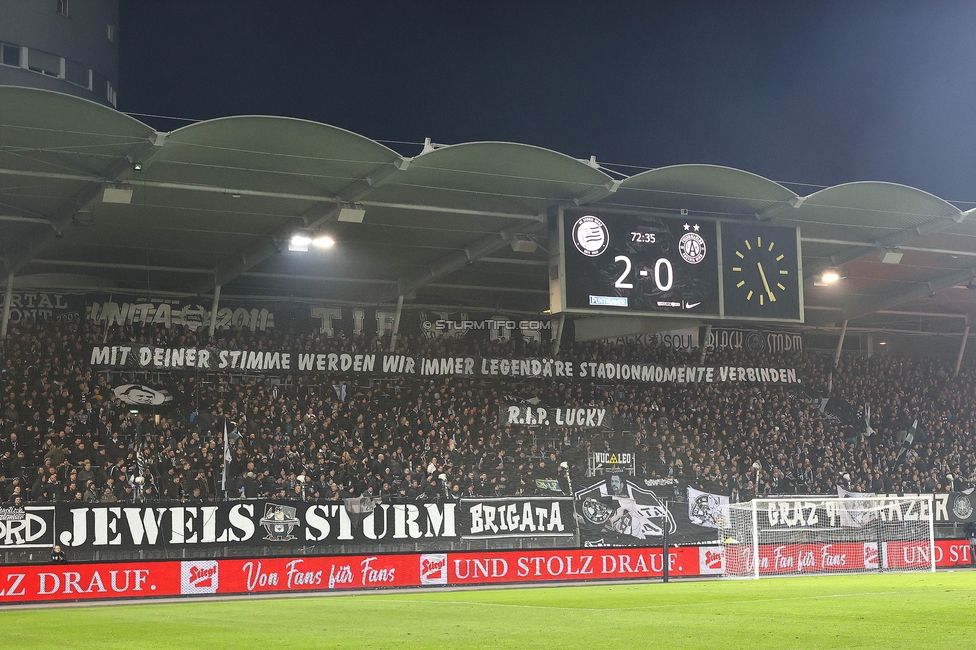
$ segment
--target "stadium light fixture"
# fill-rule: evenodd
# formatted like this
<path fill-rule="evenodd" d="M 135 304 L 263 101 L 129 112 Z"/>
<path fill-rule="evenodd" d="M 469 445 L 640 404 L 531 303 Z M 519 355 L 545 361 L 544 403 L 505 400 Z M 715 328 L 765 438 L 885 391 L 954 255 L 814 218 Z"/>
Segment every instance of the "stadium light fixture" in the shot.
<path fill-rule="evenodd" d="M 104 187 L 102 194 L 102 203 L 130 204 L 134 190 L 128 186 L 117 186 L 115 187 Z"/>
<path fill-rule="evenodd" d="M 904 254 L 894 249 L 884 249 L 879 254 L 879 259 L 882 263 L 889 264 L 900 264 Z"/>
<path fill-rule="evenodd" d="M 538 243 L 528 236 L 526 235 L 517 234 L 512 238 L 511 245 L 514 252 L 525 253 L 534 253 L 538 247 Z"/>
<path fill-rule="evenodd" d="M 288 250 L 295 252 L 307 252 L 309 245 L 312 241 L 310 237 L 302 235 L 294 235 L 289 242 Z"/>
<path fill-rule="evenodd" d="M 827 269 L 820 277 L 815 280 L 814 285 L 817 286 L 828 286 L 842 278 L 839 271 L 835 269 Z"/>
<path fill-rule="evenodd" d="M 356 206 L 342 206 L 337 217 L 337 221 L 341 222 L 356 223 L 362 223 L 366 214 L 366 210 Z"/>

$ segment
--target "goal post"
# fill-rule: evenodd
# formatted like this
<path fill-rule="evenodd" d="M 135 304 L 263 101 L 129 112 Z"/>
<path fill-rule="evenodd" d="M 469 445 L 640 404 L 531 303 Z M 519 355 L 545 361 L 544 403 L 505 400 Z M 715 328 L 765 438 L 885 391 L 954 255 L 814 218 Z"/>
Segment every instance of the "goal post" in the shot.
<path fill-rule="evenodd" d="M 719 541 L 724 549 L 724 578 L 755 578 L 776 576 L 935 571 L 933 495 L 840 498 L 834 497 L 791 497 L 755 499 L 749 502 L 723 506 L 719 519 Z"/>

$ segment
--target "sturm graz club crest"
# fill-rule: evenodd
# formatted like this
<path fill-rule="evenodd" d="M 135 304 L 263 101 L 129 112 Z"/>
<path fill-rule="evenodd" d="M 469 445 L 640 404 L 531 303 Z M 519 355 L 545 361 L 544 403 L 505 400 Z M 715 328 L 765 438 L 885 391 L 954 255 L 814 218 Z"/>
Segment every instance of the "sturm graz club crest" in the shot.
<path fill-rule="evenodd" d="M 263 518 L 258 521 L 265 530 L 268 536 L 263 539 L 271 541 L 290 541 L 298 538 L 290 534 L 301 523 L 296 516 L 296 508 L 268 503 L 265 507 L 265 513 Z"/>
<path fill-rule="evenodd" d="M 663 536 L 665 527 L 670 535 L 676 532 L 676 523 L 673 515 L 657 494 L 630 481 L 620 474 L 614 474 L 580 491 L 575 495 L 580 507 L 580 523 L 585 528 L 589 528 L 588 534 L 591 538 L 585 546 L 604 545 L 631 545 L 640 540 Z"/>
<path fill-rule="evenodd" d="M 579 218 L 575 223 L 572 230 L 573 240 L 578 251 L 588 257 L 598 257 L 606 250 L 609 244 L 609 232 L 602 220 L 594 216 L 589 215 Z"/>
<path fill-rule="evenodd" d="M 953 499 L 952 506 L 952 513 L 959 519 L 964 520 L 969 519 L 973 512 L 973 506 L 970 498 L 968 495 L 960 494 Z"/>

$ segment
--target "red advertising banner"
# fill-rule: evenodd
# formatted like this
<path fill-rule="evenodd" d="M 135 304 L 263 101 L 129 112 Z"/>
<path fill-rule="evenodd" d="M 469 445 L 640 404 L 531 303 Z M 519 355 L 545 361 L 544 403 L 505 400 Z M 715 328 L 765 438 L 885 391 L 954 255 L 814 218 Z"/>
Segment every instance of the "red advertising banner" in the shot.
<path fill-rule="evenodd" d="M 902 569 L 924 567 L 930 566 L 931 560 L 930 550 L 927 542 L 888 542 L 885 560 L 885 568 L 896 569 Z M 972 566 L 972 550 L 968 540 L 937 540 L 935 546 L 936 567 Z"/>
<path fill-rule="evenodd" d="M 849 542 L 845 543 L 764 545 L 759 548 L 760 573 L 764 575 L 780 574 L 846 572 L 857 570 L 877 570 L 882 563 L 884 569 L 917 569 L 931 566 L 931 552 L 926 541 L 903 542 L 894 541 L 883 543 L 880 554 L 878 542 Z M 936 567 L 970 566 L 972 559 L 970 544 L 967 540 L 936 540 L 935 545 Z M 754 569 L 754 547 L 744 545 L 740 547 L 728 547 L 724 561 L 730 572 L 739 575 L 749 575 Z"/>
<path fill-rule="evenodd" d="M 12 566 L 0 568 L 0 603 L 88 600 L 174 596 L 180 595 L 180 562 L 147 562 Z"/>
<path fill-rule="evenodd" d="M 553 551 L 481 552 L 449 553 L 448 558 L 448 573 L 447 584 L 484 584 L 551 581 L 580 581 L 662 577 L 663 573 L 663 548 L 595 548 L 591 549 Z M 696 547 L 674 548 L 669 551 L 669 574 L 676 577 L 701 575 L 700 549 Z"/>
<path fill-rule="evenodd" d="M 363 556 L 335 556 L 292 558 L 273 558 L 222 560 L 183 562 L 186 579 L 183 583 L 183 594 L 198 593 L 238 594 L 396 587 L 413 587 L 421 585 L 420 574 L 421 554 L 377 555 Z M 207 571 L 212 572 L 213 581 L 207 581 Z"/>
<path fill-rule="evenodd" d="M 233 559 L 6 566 L 0 568 L 0 604 L 225 594 L 250 594 L 406 587 L 660 578 L 663 573 L 663 548 L 593 548 L 589 549 L 501 551 Z M 879 557 L 876 543 L 847 543 L 843 544 L 804 544 L 764 547 L 759 555 L 765 573 L 854 569 L 877 568 Z M 680 577 L 723 574 L 723 555 L 721 546 L 673 548 L 668 553 L 669 575 Z M 897 569 L 927 566 L 931 559 L 925 544 L 890 542 L 883 557 L 885 568 Z M 973 558 L 968 540 L 940 540 L 935 543 L 937 567 L 968 566 Z"/>
<path fill-rule="evenodd" d="M 877 568 L 877 543 L 851 542 L 847 543 L 813 543 L 770 545 L 759 546 L 759 565 L 761 574 L 771 574 L 820 573 L 834 571 L 850 571 Z M 747 575 L 754 571 L 755 551 L 753 546 L 744 545 L 739 547 L 727 547 L 725 560 L 730 572 L 739 575 Z"/>

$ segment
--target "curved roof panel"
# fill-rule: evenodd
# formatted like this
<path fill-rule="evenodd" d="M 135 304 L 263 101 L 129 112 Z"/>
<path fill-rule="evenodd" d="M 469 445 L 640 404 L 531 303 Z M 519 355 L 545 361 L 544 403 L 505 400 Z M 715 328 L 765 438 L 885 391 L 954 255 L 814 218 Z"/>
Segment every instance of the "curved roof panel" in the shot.
<path fill-rule="evenodd" d="M 830 187 L 807 196 L 791 216 L 791 220 L 839 227 L 892 229 L 897 230 L 915 227 L 939 218 L 959 218 L 962 214 L 959 209 L 942 199 L 922 190 L 894 183 L 869 181 L 851 183 Z"/>
<path fill-rule="evenodd" d="M 470 250 L 479 261 L 416 291 L 416 303 L 541 313 L 548 305 L 548 256 L 543 223 L 527 221 L 562 205 L 585 204 L 676 214 L 681 210 L 723 219 L 760 219 L 801 226 L 805 271 L 842 265 L 847 280 L 831 287 L 808 287 L 803 296 L 810 313 L 824 323 L 840 314 L 858 319 L 865 296 L 883 296 L 885 305 L 944 285 L 972 264 L 976 225 L 948 203 L 921 190 L 891 183 L 863 182 L 831 187 L 802 198 L 781 185 L 746 171 L 711 165 L 679 165 L 652 170 L 617 182 L 591 164 L 540 147 L 502 142 L 476 142 L 436 148 L 409 159 L 368 138 L 325 124 L 280 117 L 242 116 L 205 121 L 165 134 L 110 108 L 76 97 L 34 89 L 0 87 L 0 234 L 6 260 L 41 283 L 69 283 L 65 274 L 92 274 L 91 285 L 146 292 L 206 293 L 218 279 L 226 295 L 285 294 L 311 300 L 383 303 L 403 279 L 458 258 L 457 251 Z M 298 230 L 333 234 L 338 244 L 329 250 L 289 253 L 283 243 Z M 329 207 L 337 200 L 362 203 L 366 220 L 337 222 Z M 499 233 L 513 228 L 540 244 L 535 252 L 509 246 Z M 902 246 L 901 264 L 884 263 L 872 254 L 880 247 Z M 961 299 L 947 299 L 924 308 L 952 309 Z M 138 175 L 132 167 L 133 160 L 144 164 Z M 121 190 L 107 200 L 106 188 Z"/>
<path fill-rule="evenodd" d="M 399 163 L 400 155 L 377 142 L 342 129 L 315 122 L 290 118 L 259 116 L 242 116 L 216 119 L 189 125 L 169 134 L 164 147 L 154 158 L 151 171 L 153 180 L 312 195 L 335 196 L 345 187 L 364 178 L 382 166 Z"/>
<path fill-rule="evenodd" d="M 148 142 L 155 132 L 152 128 L 122 113 L 82 98 L 50 91 L 6 86 L 0 87 L 0 167 L 54 174 L 73 173 L 100 176 L 135 145 Z"/>
<path fill-rule="evenodd" d="M 715 165 L 684 164 L 660 168 L 641 173 L 624 180 L 615 194 L 603 201 L 607 204 L 622 205 L 671 211 L 683 209 L 720 218 L 747 218 L 759 216 L 778 205 L 786 205 L 797 196 L 782 185 L 746 171 Z"/>
<path fill-rule="evenodd" d="M 541 211 L 559 201 L 570 201 L 584 195 L 595 187 L 608 185 L 612 180 L 609 176 L 585 163 L 561 153 L 534 146 L 502 142 L 476 142 L 442 147 L 413 158 L 408 169 L 397 175 L 396 184 L 430 189 L 435 191 L 462 194 L 501 197 L 532 206 L 534 210 Z"/>

